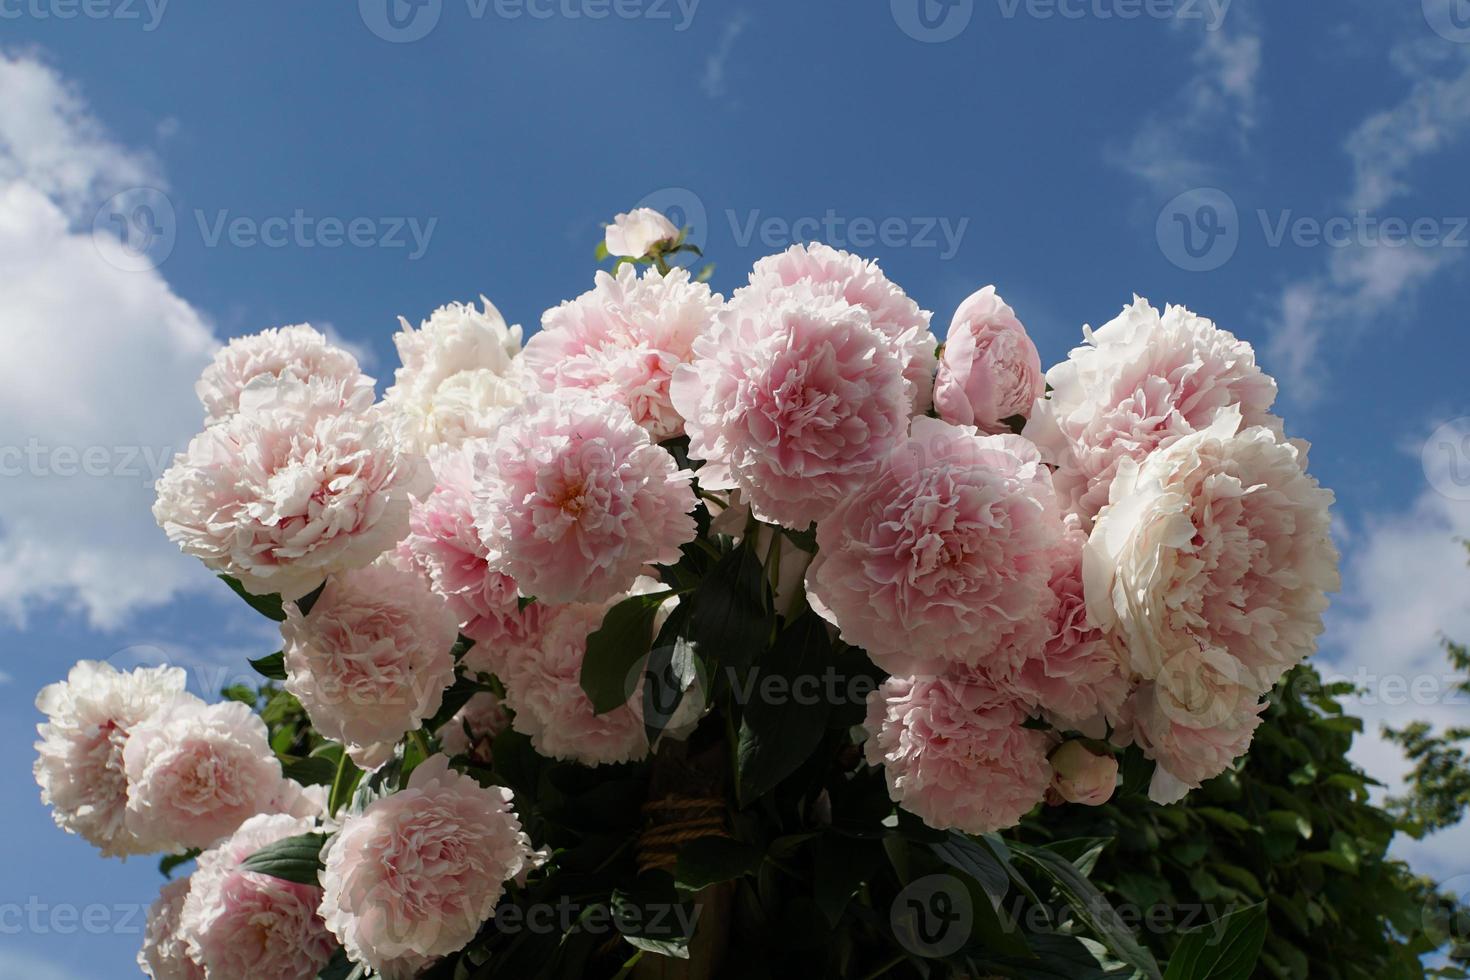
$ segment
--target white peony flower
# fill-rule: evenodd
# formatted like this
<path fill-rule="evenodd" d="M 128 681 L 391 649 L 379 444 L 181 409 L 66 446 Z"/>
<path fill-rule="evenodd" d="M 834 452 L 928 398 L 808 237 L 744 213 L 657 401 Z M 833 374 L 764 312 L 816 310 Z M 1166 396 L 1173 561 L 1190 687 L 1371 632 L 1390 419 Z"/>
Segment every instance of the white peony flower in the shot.
<path fill-rule="evenodd" d="M 416 330 L 400 317 L 403 330 L 394 337 L 402 365 L 395 373 L 395 383 L 384 394 L 384 405 L 404 446 L 424 455 L 433 445 L 456 445 L 469 438 L 493 434 L 505 412 L 524 399 L 520 360 L 522 327 L 508 326 L 495 306 L 482 296 L 483 312 L 470 304 L 450 304 L 438 309 Z"/>
<path fill-rule="evenodd" d="M 149 718 L 198 700 L 185 692 L 186 676 L 181 668 L 143 668 L 124 674 L 106 662 L 84 661 L 73 666 L 66 681 L 46 686 L 36 698 L 36 706 L 48 719 L 38 726 L 37 759 L 33 767 L 43 802 L 53 807 L 53 818 L 66 832 L 79 834 L 110 857 L 146 853 L 154 848 L 134 835 L 124 822 L 129 790 L 122 755 L 132 733 Z"/>
<path fill-rule="evenodd" d="M 351 395 L 373 391 L 374 380 L 362 374 L 356 359 L 350 352 L 334 344 L 307 323 L 266 330 L 233 340 L 217 352 L 212 362 L 202 373 L 195 390 L 207 413 L 206 425 L 212 425 L 227 419 L 239 410 L 241 394 L 250 383 L 262 378 L 307 381 L 314 379 L 342 383 Z"/>
<path fill-rule="evenodd" d="M 137 963 L 144 974 L 154 980 L 205 980 L 204 968 L 188 953 L 188 944 L 180 928 L 183 908 L 191 889 L 191 878 L 183 878 L 166 883 L 148 912 L 143 945 L 137 956 Z"/>
<path fill-rule="evenodd" d="M 680 230 L 662 213 L 650 208 L 638 208 L 631 212 L 616 215 L 612 223 L 606 227 L 605 244 L 609 255 L 638 259 L 648 255 L 656 245 L 675 242 L 679 238 Z"/>

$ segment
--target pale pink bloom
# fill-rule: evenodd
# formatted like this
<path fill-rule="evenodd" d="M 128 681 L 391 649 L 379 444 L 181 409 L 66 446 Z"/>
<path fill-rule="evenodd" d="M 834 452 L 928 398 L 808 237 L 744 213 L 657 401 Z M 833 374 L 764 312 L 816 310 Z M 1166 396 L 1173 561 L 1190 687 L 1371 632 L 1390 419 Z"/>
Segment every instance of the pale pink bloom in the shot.
<path fill-rule="evenodd" d="M 278 815 L 259 815 L 245 822 L 228 840 L 201 855 L 182 911 L 181 928 L 191 956 L 204 966 L 204 980 L 313 980 L 332 957 L 336 946 L 318 910 L 323 895 L 321 887 L 293 882 L 240 868 L 242 862 L 268 845 L 314 831 L 313 821 Z"/>
<path fill-rule="evenodd" d="M 510 715 L 497 696 L 489 692 L 479 692 L 474 695 L 439 732 L 444 751 L 451 756 L 465 755 L 478 764 L 489 765 L 493 762 L 492 745 L 494 737 L 510 727 Z"/>
<path fill-rule="evenodd" d="M 596 602 L 628 589 L 647 565 L 677 563 L 681 546 L 695 538 L 693 474 L 685 470 L 620 408 L 581 392 L 565 391 L 535 396 L 499 430 L 477 459 L 474 513 L 487 553 L 488 569 L 514 579 L 522 594 L 549 603 Z"/>
<path fill-rule="evenodd" d="M 528 342 L 523 356 L 527 370 L 542 391 L 570 388 L 585 389 L 601 399 L 626 405 L 634 421 L 648 430 L 657 442 L 683 434 L 685 424 L 670 402 L 669 385 L 674 368 L 692 360 L 694 340 L 708 332 L 723 301 L 703 283 L 691 281 L 688 271 L 677 267 L 665 275 L 650 267 L 639 277 L 631 265 L 623 265 L 614 276 L 599 270 L 592 290 L 543 314 L 543 329 Z"/>
<path fill-rule="evenodd" d="M 357 360 L 352 353 L 334 344 L 307 323 L 264 330 L 258 333 L 234 339 L 216 353 L 211 364 L 206 367 L 194 388 L 207 413 L 206 425 L 212 425 L 224 421 L 239 410 L 242 393 L 249 384 L 271 379 L 305 382 L 314 379 L 341 384 L 346 400 L 351 401 L 364 393 L 371 402 L 374 380 L 362 374 Z"/>
<path fill-rule="evenodd" d="M 1024 434 L 1038 443 L 1049 462 L 1059 467 L 1054 480 L 1063 505 L 1083 518 L 1083 530 L 1090 530 L 1095 514 L 1107 503 L 1110 484 L 1122 459 L 1140 462 L 1151 452 L 1210 425 L 1224 410 L 1237 409 L 1247 426 L 1265 426 L 1279 433 L 1282 425 L 1269 411 L 1276 394 L 1276 383 L 1257 366 L 1252 346 L 1180 306 L 1167 306 L 1162 316 L 1139 297 L 1117 318 L 1097 330 L 1083 329 L 1087 344 L 1072 350 L 1067 361 L 1052 368 L 1045 377 L 1054 390 L 1036 406 Z"/>
<path fill-rule="evenodd" d="M 368 567 L 332 576 L 309 614 L 303 615 L 295 603 L 286 604 L 287 619 L 281 624 L 287 691 L 298 698 L 319 733 L 343 744 L 357 765 L 375 770 L 391 758 L 395 742 L 439 711 L 444 691 L 455 682 L 453 649 L 458 633 L 456 617 L 419 575 L 382 559 Z"/>
<path fill-rule="evenodd" d="M 37 727 L 35 773 L 43 803 L 52 807 L 53 820 L 64 830 L 82 836 L 109 857 L 146 853 L 152 849 L 148 841 L 140 841 L 127 827 L 125 818 L 128 790 L 123 754 L 132 732 L 144 722 L 179 705 L 198 701 L 185 691 L 186 673 L 180 668 L 141 668 L 125 674 L 106 662 L 82 661 L 71 667 L 66 681 L 45 686 L 36 698 L 36 706 L 48 719 Z"/>
<path fill-rule="evenodd" d="M 299 818 L 319 818 L 326 814 L 328 807 L 328 787 L 321 785 L 304 786 L 287 777 L 282 782 L 275 797 L 266 809 L 266 812 L 284 814 Z"/>
<path fill-rule="evenodd" d="M 187 877 L 169 882 L 161 890 L 159 896 L 149 909 L 142 947 L 137 956 L 137 963 L 144 974 L 154 980 L 204 980 L 205 974 L 202 966 L 189 955 L 187 942 L 180 929 L 182 911 L 191 887 L 191 879 Z"/>
<path fill-rule="evenodd" d="M 486 548 L 473 521 L 474 460 L 488 445 L 483 439 L 473 439 L 457 447 L 435 447 L 430 457 L 436 483 L 432 494 L 414 501 L 410 515 L 410 534 L 400 543 L 397 553 L 424 576 L 432 590 L 444 600 L 459 622 L 459 631 L 476 642 L 465 658 L 467 668 L 487 673 L 498 673 L 499 658 L 506 649 L 532 642 L 542 607 L 534 603 L 521 610 L 517 586 L 510 576 L 489 570 Z"/>
<path fill-rule="evenodd" d="M 245 393 L 240 413 L 196 436 L 158 482 L 153 515 L 172 541 L 213 570 L 235 576 L 250 593 L 297 599 L 312 591 L 331 573 L 366 565 L 402 538 L 408 530 L 409 495 L 429 492 L 429 469 L 420 457 L 401 452 L 392 435 L 370 406 L 370 396 L 352 396 L 344 408 L 345 389 L 321 382 L 268 382 L 252 384 Z"/>
<path fill-rule="evenodd" d="M 738 489 L 760 519 L 802 531 L 863 485 L 890 450 L 904 438 L 909 414 L 901 363 L 894 355 L 892 340 L 874 327 L 868 311 L 807 283 L 753 294 L 723 311 L 714 330 L 695 342 L 696 361 L 676 369 L 671 390 L 675 408 L 686 420 L 691 457 L 706 461 L 699 473 L 700 486 L 711 490 Z"/>
<path fill-rule="evenodd" d="M 1081 741 L 1073 740 L 1064 743 L 1051 754 L 1050 761 L 1054 774 L 1052 789 L 1063 801 L 1097 807 L 1109 801 L 1116 787 L 1119 768 L 1117 759 L 1113 755 L 1095 753 Z"/>
<path fill-rule="evenodd" d="M 508 326 L 499 311 L 482 296 L 483 311 L 470 304 L 449 304 L 436 310 L 416 331 L 401 317 L 402 329 L 394 338 L 402 366 L 395 371 L 395 383 L 385 392 L 383 406 L 402 445 L 424 455 L 435 445 L 457 445 L 467 439 L 492 434 L 506 413 L 520 403 L 524 396 L 520 358 L 522 332 L 520 326 Z"/>
<path fill-rule="evenodd" d="M 888 339 L 887 347 L 899 357 L 913 414 L 923 414 L 930 407 L 938 341 L 930 330 L 931 312 L 923 310 L 881 271 L 877 262 L 819 243 L 793 245 L 786 251 L 758 260 L 750 275 L 750 285 L 736 293 L 732 300 L 767 305 L 769 294 L 801 281 L 808 284 L 821 294 L 838 297 L 869 312 L 870 325 Z"/>
<path fill-rule="evenodd" d="M 1240 429 L 1240 414 L 1234 409 L 1223 411 L 1209 427 L 1153 453 L 1141 466 L 1126 458 L 1119 466 L 1109 506 L 1102 511 L 1084 553 L 1084 578 L 1089 615 L 1104 631 L 1138 677 L 1158 681 L 1171 696 L 1159 699 L 1160 709 L 1199 725 L 1216 725 L 1241 702 L 1253 700 L 1314 650 L 1329 592 L 1338 588 L 1337 553 L 1330 536 L 1331 494 L 1303 471 L 1301 450 L 1264 426 Z"/>
<path fill-rule="evenodd" d="M 886 457 L 870 482 L 842 501 L 817 526 L 818 553 L 805 578 L 811 608 L 838 627 L 845 641 L 865 648 L 877 663 L 894 674 L 933 673 L 952 663 L 988 667 L 1000 674 L 1012 668 L 1037 645 L 1052 596 L 1048 586 L 1062 526 L 1053 497 L 1049 473 L 1032 444 L 1015 435 L 980 436 L 976 430 L 922 417 L 914 420 L 912 437 Z"/>
<path fill-rule="evenodd" d="M 647 207 L 616 215 L 612 223 L 606 227 L 605 244 L 609 255 L 638 259 L 648 255 L 656 245 L 670 245 L 680 237 L 680 230 L 661 212 Z"/>
<path fill-rule="evenodd" d="M 1076 527 L 1073 519 L 1054 553 L 1049 587 L 1053 599 L 1046 604 L 1044 639 L 1007 679 L 1010 685 L 1062 729 L 1079 729 L 1098 737 L 1104 733 L 1106 721 L 1116 721 L 1130 689 L 1125 663 L 1088 616 L 1083 588 L 1082 557 L 1087 538 Z"/>
<path fill-rule="evenodd" d="M 414 769 L 406 789 L 373 802 L 360 815 L 350 815 L 326 852 L 321 911 L 329 928 L 343 944 L 352 960 L 373 967 L 387 980 L 408 980 L 433 959 L 463 949 L 490 917 L 508 881 L 518 876 L 532 859 L 531 846 L 512 807 L 512 792 L 502 787 L 485 787 L 449 769 L 446 755 L 434 755 Z"/>
<path fill-rule="evenodd" d="M 250 817 L 269 811 L 281 797 L 283 776 L 280 764 L 270 747 L 265 723 L 245 705 L 235 701 L 207 705 L 197 701 L 174 706 L 134 728 L 122 753 L 128 781 L 127 827 L 152 850 L 181 852 L 190 848 L 208 848 L 231 834 Z"/>
<path fill-rule="evenodd" d="M 1157 763 L 1149 788 L 1151 801 L 1165 805 L 1177 802 L 1204 782 L 1226 771 L 1236 759 L 1246 754 L 1267 702 L 1251 700 L 1242 703 L 1234 715 L 1214 725 L 1193 726 L 1173 721 L 1159 706 L 1156 685 L 1145 683 L 1131 698 L 1127 707 L 1127 723 L 1112 736 L 1115 744 L 1126 745 L 1135 742 Z"/>
<path fill-rule="evenodd" d="M 865 752 L 869 764 L 883 767 L 892 799 L 935 829 L 958 829 L 973 835 L 1010 828 L 1044 798 L 1052 777 L 1046 733 L 1022 727 L 1027 717 L 1024 705 L 974 671 L 960 670 L 937 676 L 892 678 L 868 697 Z"/>
<path fill-rule="evenodd" d="M 504 677 L 508 705 L 514 713 L 513 727 L 530 738 L 535 749 L 544 756 L 594 765 L 632 761 L 645 757 L 650 752 L 641 711 L 642 673 L 631 673 L 627 684 L 628 702 L 599 716 L 581 686 L 580 679 L 589 634 L 599 629 L 608 610 L 624 595 L 605 602 L 564 605 L 548 612 L 538 642 L 512 657 Z M 651 586 L 644 586 L 637 591 L 647 591 Z"/>
<path fill-rule="evenodd" d="M 974 425 L 983 432 L 995 434 L 1012 431 L 1005 419 L 1029 416 L 1035 401 L 1045 393 L 1045 384 L 1038 351 L 1012 309 L 999 297 L 994 286 L 987 286 L 966 299 L 955 313 L 939 363 L 934 388 L 934 404 L 939 417 L 953 424 Z"/>

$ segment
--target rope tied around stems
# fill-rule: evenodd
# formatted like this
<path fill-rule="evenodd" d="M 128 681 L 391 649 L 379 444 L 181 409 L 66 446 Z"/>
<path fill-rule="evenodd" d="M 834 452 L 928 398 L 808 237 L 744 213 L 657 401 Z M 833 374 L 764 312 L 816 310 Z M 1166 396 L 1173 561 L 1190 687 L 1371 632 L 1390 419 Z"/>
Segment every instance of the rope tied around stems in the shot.
<path fill-rule="evenodd" d="M 640 871 L 657 870 L 673 871 L 680 848 L 691 841 L 710 837 L 727 838 L 731 836 L 726 827 L 726 800 L 713 796 L 701 797 L 669 795 L 645 802 L 642 807 L 646 824 L 637 841 L 637 860 Z"/>

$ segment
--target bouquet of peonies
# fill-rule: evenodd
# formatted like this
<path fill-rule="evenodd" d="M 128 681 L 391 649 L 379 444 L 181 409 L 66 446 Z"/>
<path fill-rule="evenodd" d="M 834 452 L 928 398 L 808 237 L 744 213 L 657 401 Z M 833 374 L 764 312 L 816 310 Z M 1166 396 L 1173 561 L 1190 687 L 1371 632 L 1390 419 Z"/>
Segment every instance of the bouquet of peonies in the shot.
<path fill-rule="evenodd" d="M 303 980 L 350 977 L 886 975 L 1161 976 L 1161 970 L 1087 878 L 1089 841 L 1034 847 L 1002 836 L 1040 805 L 1097 805 L 1124 791 L 1171 804 L 1245 755 L 1272 685 L 1312 651 L 1337 574 L 1326 492 L 1271 409 L 1277 388 L 1245 343 L 1188 310 L 1135 301 L 1047 373 L 1015 312 L 988 286 L 960 305 L 941 347 L 925 312 L 872 262 L 817 243 L 763 259 L 728 301 L 670 260 L 693 247 L 660 214 L 644 210 L 616 218 L 599 253 L 617 260 L 585 294 L 550 310 L 529 342 L 491 306 L 449 305 L 395 337 L 402 364 L 381 400 L 353 357 L 307 325 L 265 331 L 226 345 L 197 384 L 207 425 L 158 482 L 155 515 L 164 532 L 280 627 L 281 652 L 252 662 L 264 682 L 211 705 L 188 693 L 183 670 L 82 663 L 42 693 L 36 777 L 58 824 L 114 856 L 164 853 L 166 870 L 197 857 L 193 875 L 167 884 L 152 911 L 139 964 L 154 980 Z M 1007 895 L 1046 916 L 1007 917 Z M 1250 946 L 1248 916 L 1226 924 Z"/>

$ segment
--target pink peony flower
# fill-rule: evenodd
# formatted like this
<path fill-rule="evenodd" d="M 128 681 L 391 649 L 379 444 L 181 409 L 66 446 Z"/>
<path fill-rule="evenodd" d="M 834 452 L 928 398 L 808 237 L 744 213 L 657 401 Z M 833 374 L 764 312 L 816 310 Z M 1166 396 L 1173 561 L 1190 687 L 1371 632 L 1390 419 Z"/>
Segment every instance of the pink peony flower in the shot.
<path fill-rule="evenodd" d="M 650 208 L 638 208 L 633 211 L 616 215 L 612 223 L 607 226 L 605 234 L 605 245 L 609 255 L 638 259 L 648 255 L 656 245 L 672 244 L 680 237 L 680 230 L 662 213 Z"/>
<path fill-rule="evenodd" d="M 1022 704 L 974 671 L 962 670 L 938 676 L 909 678 L 893 677 L 869 696 L 865 727 L 869 736 L 864 748 L 869 764 L 883 767 L 892 799 L 936 829 L 955 828 L 974 835 L 1010 828 L 1043 799 L 1052 778 L 1046 734 L 1023 727 L 1027 716 Z"/>
<path fill-rule="evenodd" d="M 1113 755 L 1095 753 L 1079 740 L 1066 741 L 1051 754 L 1050 761 L 1054 774 L 1051 790 L 1064 801 L 1091 806 L 1100 806 L 1109 801 L 1116 787 L 1119 768 L 1117 759 Z"/>
<path fill-rule="evenodd" d="M 955 313 L 939 363 L 934 388 L 934 404 L 940 418 L 952 423 L 975 426 L 985 433 L 998 434 L 1012 431 L 1004 419 L 1029 416 L 1035 401 L 1046 393 L 1038 351 L 1012 310 L 998 295 L 991 285 L 966 298 Z"/>
<path fill-rule="evenodd" d="M 191 887 L 191 878 L 184 878 L 169 882 L 162 888 L 159 896 L 149 909 L 142 947 L 137 956 L 137 963 L 144 974 L 154 980 L 205 980 L 204 967 L 189 955 L 187 941 L 180 929 L 182 911 Z"/>
<path fill-rule="evenodd" d="M 229 702 L 207 705 L 196 701 L 175 705 L 134 728 L 122 752 L 128 783 L 127 828 L 151 850 L 181 852 L 190 848 L 206 848 L 229 836 L 250 817 L 270 810 L 281 797 L 283 776 L 280 764 L 270 747 L 265 723 L 240 702 Z"/>
<path fill-rule="evenodd" d="M 806 282 L 751 295 L 723 311 L 715 329 L 695 342 L 696 361 L 676 369 L 671 391 L 675 408 L 686 420 L 691 456 L 706 461 L 698 476 L 702 487 L 716 490 L 738 488 L 760 519 L 802 531 L 863 485 L 890 450 L 904 438 L 910 409 L 900 361 L 892 354 L 893 340 L 873 327 L 870 313 Z"/>
<path fill-rule="evenodd" d="M 1046 637 L 1007 679 L 1010 686 L 1060 728 L 1081 730 L 1097 738 L 1105 734 L 1107 721 L 1116 722 L 1130 687 L 1124 662 L 1088 617 L 1083 589 L 1082 556 L 1086 538 L 1072 520 L 1053 557 L 1050 587 L 1052 598 L 1045 607 Z"/>
<path fill-rule="evenodd" d="M 1216 724 L 1196 726 L 1175 721 L 1160 708 L 1157 686 L 1145 683 L 1131 698 L 1127 707 L 1127 724 L 1112 736 L 1116 744 L 1127 745 L 1136 742 L 1157 765 L 1149 787 L 1151 801 L 1165 805 L 1179 801 L 1205 781 L 1226 771 L 1236 759 L 1246 754 L 1266 706 L 1266 701 L 1246 701 L 1234 715 Z"/>
<path fill-rule="evenodd" d="M 998 673 L 1011 669 L 1038 643 L 1052 597 L 1048 584 L 1062 528 L 1052 493 L 1050 476 L 1033 445 L 1015 435 L 981 436 L 973 429 L 923 417 L 914 420 L 912 436 L 884 459 L 870 482 L 838 504 L 817 527 L 818 553 L 807 574 L 807 593 L 813 609 L 838 627 L 845 641 L 865 648 L 879 665 L 897 674 L 938 672 L 948 664 L 987 666 Z"/>
<path fill-rule="evenodd" d="M 483 312 L 470 304 L 450 304 L 438 309 L 416 331 L 401 317 L 402 330 L 394 337 L 402 366 L 395 371 L 395 383 L 385 392 L 383 406 L 402 445 L 414 452 L 425 455 L 434 445 L 457 445 L 464 440 L 493 433 L 506 413 L 524 398 L 520 354 L 522 333 L 520 326 L 507 326 L 500 312 L 482 296 Z"/>
<path fill-rule="evenodd" d="M 648 430 L 657 442 L 683 434 L 685 424 L 670 402 L 669 385 L 674 368 L 691 360 L 694 340 L 708 332 L 723 300 L 703 283 L 692 282 L 686 269 L 676 268 L 666 275 L 651 267 L 639 278 L 631 265 L 623 265 L 614 276 L 599 270 L 594 289 L 543 314 L 543 329 L 527 343 L 524 358 L 527 369 L 542 392 L 568 388 L 585 389 L 601 399 L 626 405 L 634 421 Z"/>
<path fill-rule="evenodd" d="M 494 737 L 510 727 L 510 716 L 498 697 L 488 692 L 480 692 L 473 696 L 439 733 L 445 753 L 454 756 L 464 755 L 480 765 L 489 765 L 493 763 L 492 744 Z"/>
<path fill-rule="evenodd" d="M 395 742 L 440 710 L 443 692 L 455 682 L 453 649 L 458 634 L 456 616 L 417 574 L 381 559 L 368 567 L 332 576 L 309 614 L 303 615 L 294 603 L 286 604 L 287 619 L 281 624 L 288 691 L 298 698 L 319 733 L 343 744 L 356 764 L 372 771 L 391 759 Z"/>
<path fill-rule="evenodd" d="M 577 392 L 559 392 L 535 397 L 500 429 L 477 459 L 475 518 L 487 551 L 488 569 L 514 579 L 523 594 L 551 603 L 596 602 L 629 588 L 646 565 L 678 562 L 681 546 L 696 537 L 696 526 L 691 514 L 697 502 L 691 485 L 692 473 L 683 470 L 621 408 Z"/>
<path fill-rule="evenodd" d="M 542 606 L 536 602 L 521 610 L 517 586 L 510 576 L 489 570 L 486 548 L 473 521 L 474 459 L 488 447 L 484 440 L 476 439 L 457 447 L 435 447 L 430 456 L 436 484 L 432 494 L 413 503 L 410 515 L 410 533 L 399 545 L 398 554 L 425 577 L 431 589 L 444 600 L 459 622 L 459 631 L 476 642 L 464 659 L 467 667 L 478 672 L 499 673 L 500 659 L 506 649 L 530 643 L 536 634 Z"/>
<path fill-rule="evenodd" d="M 598 716 L 579 682 L 589 635 L 600 627 L 607 612 L 623 595 L 602 603 L 580 603 L 560 607 L 548 612 L 539 641 L 513 658 L 503 679 L 506 686 L 507 704 L 514 712 L 513 728 L 530 737 L 533 745 L 541 755 L 593 765 L 624 762 L 643 758 L 650 751 L 641 711 L 641 685 L 630 684 L 629 703 Z M 634 591 L 647 592 L 658 586 L 645 578 Z"/>
<path fill-rule="evenodd" d="M 36 728 L 41 739 L 34 744 L 38 755 L 34 768 L 43 803 L 52 807 L 55 823 L 69 833 L 79 834 L 109 857 L 146 853 L 151 849 L 148 842 L 139 840 L 125 825 L 128 789 L 123 754 L 132 733 L 142 724 L 181 705 L 198 701 L 185 691 L 186 673 L 180 668 L 142 668 L 124 674 L 106 662 L 82 661 L 71 668 L 66 681 L 48 685 L 39 693 L 35 705 L 48 719 Z"/>
<path fill-rule="evenodd" d="M 1108 501 L 1109 486 L 1122 458 L 1140 462 L 1151 452 L 1210 425 L 1221 412 L 1236 406 L 1249 427 L 1262 425 L 1280 433 L 1280 421 L 1268 413 L 1276 394 L 1276 383 L 1257 367 L 1251 346 L 1182 307 L 1168 306 L 1163 315 L 1136 296 L 1132 306 L 1095 332 L 1084 328 L 1087 344 L 1072 351 L 1068 360 L 1047 372 L 1046 380 L 1054 389 L 1049 398 L 1037 405 L 1024 434 L 1038 443 L 1048 461 L 1059 467 L 1054 480 L 1064 507 L 1082 517 L 1084 530 L 1090 530 L 1095 513 Z"/>
<path fill-rule="evenodd" d="M 750 285 L 736 293 L 733 300 L 768 306 L 770 294 L 800 281 L 808 284 L 821 294 L 839 298 L 868 312 L 871 325 L 888 339 L 887 348 L 895 353 L 900 361 L 913 415 L 925 413 L 930 405 L 938 342 L 930 330 L 931 312 L 923 310 L 883 274 L 877 263 L 821 243 L 794 246 L 757 262 L 750 276 Z"/>
<path fill-rule="evenodd" d="M 330 573 L 366 565 L 402 538 L 408 530 L 409 495 L 429 492 L 429 471 L 421 458 L 400 452 L 390 432 L 371 409 L 369 399 L 325 383 L 274 382 L 250 385 L 238 414 L 196 436 L 158 482 L 153 514 L 172 541 L 216 571 L 233 575 L 253 594 L 279 593 L 287 599 L 300 598 L 315 589 Z"/>
<path fill-rule="evenodd" d="M 370 965 L 387 980 L 409 980 L 430 960 L 463 949 L 493 912 L 507 882 L 521 873 L 532 859 L 531 846 L 512 807 L 512 792 L 502 787 L 485 787 L 449 769 L 447 756 L 435 755 L 414 769 L 406 789 L 371 803 L 362 814 L 349 816 L 325 855 L 323 916 L 354 962 Z"/>
<path fill-rule="evenodd" d="M 232 340 L 217 353 L 196 384 L 196 392 L 207 413 L 206 425 L 213 425 L 226 420 L 239 410 L 241 396 L 248 384 L 275 379 L 304 382 L 314 379 L 340 385 L 347 402 L 364 396 L 371 402 L 375 380 L 362 374 L 356 359 L 349 351 L 331 343 L 310 325 L 302 324 L 264 330 L 258 333 Z"/>
<path fill-rule="evenodd" d="M 323 894 L 321 887 L 296 883 L 239 868 L 244 860 L 270 844 L 313 831 L 312 821 L 284 815 L 259 815 L 245 822 L 227 841 L 201 855 L 181 917 L 181 932 L 187 940 L 189 954 L 204 967 L 204 980 L 313 980 L 332 958 L 336 946 L 318 910 Z"/>
<path fill-rule="evenodd" d="M 1238 704 L 1268 690 L 1290 668 L 1313 652 L 1330 592 L 1338 588 L 1337 554 L 1329 534 L 1331 495 L 1303 471 L 1302 451 L 1263 426 L 1240 430 L 1239 412 L 1224 410 L 1210 426 L 1152 454 L 1142 465 L 1123 459 L 1112 485 L 1110 505 L 1101 512 L 1084 554 L 1084 576 L 1088 611 L 1139 677 L 1158 681 L 1168 696 L 1158 699 L 1160 709 L 1209 727 L 1236 713 Z"/>

